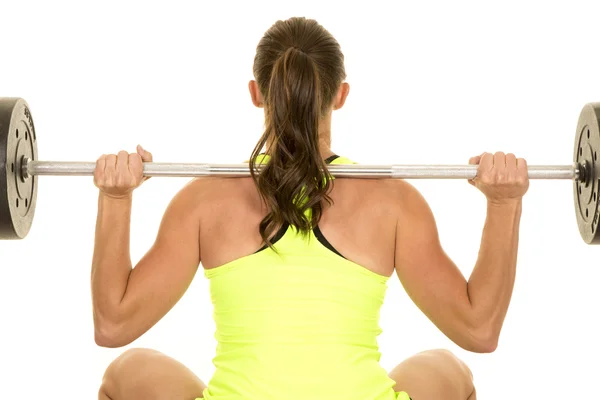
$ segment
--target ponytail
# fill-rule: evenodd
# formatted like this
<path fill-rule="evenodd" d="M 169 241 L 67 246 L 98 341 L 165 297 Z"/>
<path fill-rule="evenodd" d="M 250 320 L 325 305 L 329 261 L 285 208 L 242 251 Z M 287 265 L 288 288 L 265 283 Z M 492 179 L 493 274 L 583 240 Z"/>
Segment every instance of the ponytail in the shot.
<path fill-rule="evenodd" d="M 266 120 L 265 131 L 253 152 L 250 161 L 250 170 L 259 193 L 270 211 L 260 224 L 260 233 L 264 242 L 271 246 L 270 238 L 279 226 L 289 224 L 305 235 L 317 225 L 322 215 L 323 201 L 331 202 L 328 196 L 331 184 L 326 165 L 321 156 L 319 148 L 319 124 L 322 116 L 323 104 L 321 85 L 318 66 L 309 55 L 295 47 L 289 47 L 275 60 L 265 98 Z M 268 146 L 269 161 L 262 168 L 260 172 L 255 171 L 258 156 L 265 145 Z"/>

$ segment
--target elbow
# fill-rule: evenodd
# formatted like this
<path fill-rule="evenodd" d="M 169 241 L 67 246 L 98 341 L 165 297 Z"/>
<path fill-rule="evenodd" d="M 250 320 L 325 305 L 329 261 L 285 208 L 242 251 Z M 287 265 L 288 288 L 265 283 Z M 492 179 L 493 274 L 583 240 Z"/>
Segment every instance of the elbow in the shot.
<path fill-rule="evenodd" d="M 111 328 L 102 327 L 104 328 L 95 327 L 94 338 L 96 345 L 107 348 L 117 348 L 125 346 L 131 342 L 125 340 L 121 334 Z"/>
<path fill-rule="evenodd" d="M 95 318 L 94 323 L 94 339 L 97 346 L 108 348 L 117 348 L 125 346 L 131 343 L 133 341 L 127 337 L 123 324 L 108 320 L 105 318 Z"/>
<path fill-rule="evenodd" d="M 99 347 L 110 348 L 117 348 L 122 347 L 128 344 L 128 343 L 118 336 L 109 334 L 105 331 L 101 331 L 96 328 L 94 336 L 95 342 Z"/>
<path fill-rule="evenodd" d="M 482 354 L 489 353 L 493 353 L 497 349 L 498 343 L 498 339 L 490 339 L 479 341 L 470 345 L 469 348 L 465 348 L 465 349 L 474 353 L 478 353 Z"/>
<path fill-rule="evenodd" d="M 462 324 L 455 326 L 454 335 L 448 337 L 457 345 L 467 351 L 475 353 L 492 353 L 497 349 L 500 335 L 500 328 L 491 321 L 474 321 L 470 319 L 462 319 Z"/>
<path fill-rule="evenodd" d="M 500 332 L 496 329 L 488 327 L 482 327 L 469 332 L 469 337 L 464 346 L 462 346 L 465 350 L 476 353 L 493 353 L 497 349 L 499 340 Z"/>

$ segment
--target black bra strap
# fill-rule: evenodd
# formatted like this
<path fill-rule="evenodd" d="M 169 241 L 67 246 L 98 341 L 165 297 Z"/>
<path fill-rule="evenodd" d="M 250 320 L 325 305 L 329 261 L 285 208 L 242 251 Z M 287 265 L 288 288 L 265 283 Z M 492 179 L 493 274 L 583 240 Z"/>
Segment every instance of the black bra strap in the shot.
<path fill-rule="evenodd" d="M 337 155 L 333 155 L 324 160 L 326 164 L 330 164 L 340 156 Z"/>
<path fill-rule="evenodd" d="M 287 231 L 289 227 L 289 224 L 285 223 L 284 223 L 274 236 L 270 240 L 272 245 L 273 245 L 283 237 Z M 262 248 L 255 252 L 257 253 L 263 250 L 267 249 L 268 246 L 265 244 Z"/>

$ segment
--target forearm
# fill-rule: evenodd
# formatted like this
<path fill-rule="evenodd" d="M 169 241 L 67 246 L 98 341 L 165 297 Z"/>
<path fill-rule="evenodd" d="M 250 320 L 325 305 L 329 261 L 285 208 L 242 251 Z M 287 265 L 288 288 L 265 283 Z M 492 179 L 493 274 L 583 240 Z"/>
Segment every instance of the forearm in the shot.
<path fill-rule="evenodd" d="M 132 264 L 130 254 L 130 222 L 132 203 L 131 196 L 119 199 L 112 198 L 101 193 L 98 200 L 98 212 L 95 237 L 95 244 L 92 263 L 91 283 L 94 314 L 94 320 L 97 328 L 107 320 L 115 318 L 118 314 L 120 305 L 125 293 L 129 277 L 132 270 Z"/>
<path fill-rule="evenodd" d="M 515 280 L 520 221 L 522 206 L 521 200 L 500 204 L 488 203 L 487 217 L 483 231 L 479 254 L 476 264 L 467 284 L 467 290 L 470 301 L 473 325 L 482 328 L 488 335 L 497 338 L 499 334 L 510 303 Z"/>

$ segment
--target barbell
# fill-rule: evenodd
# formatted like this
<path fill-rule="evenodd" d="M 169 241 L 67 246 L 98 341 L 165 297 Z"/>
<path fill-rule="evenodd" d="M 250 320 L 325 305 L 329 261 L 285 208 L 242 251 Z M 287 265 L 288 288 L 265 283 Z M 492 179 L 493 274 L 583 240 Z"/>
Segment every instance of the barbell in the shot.
<path fill-rule="evenodd" d="M 95 162 L 59 162 L 38 160 L 37 136 L 31 112 L 26 101 L 20 98 L 0 98 L 0 240 L 23 239 L 29 233 L 33 220 L 37 198 L 38 177 L 44 175 L 67 176 L 87 176 L 94 174 Z M 584 106 L 580 114 L 576 130 L 573 163 L 566 165 L 527 166 L 529 179 L 573 179 L 574 204 L 579 233 L 587 244 L 600 244 L 600 236 L 598 232 L 599 210 L 599 166 L 597 155 L 600 150 L 600 103 L 589 103 Z M 477 173 L 477 166 L 473 165 L 329 165 L 328 170 L 334 177 L 371 178 L 432 179 L 473 179 Z M 230 177 L 250 177 L 249 164 L 144 163 L 144 176 L 183 177 L 215 176 Z"/>

